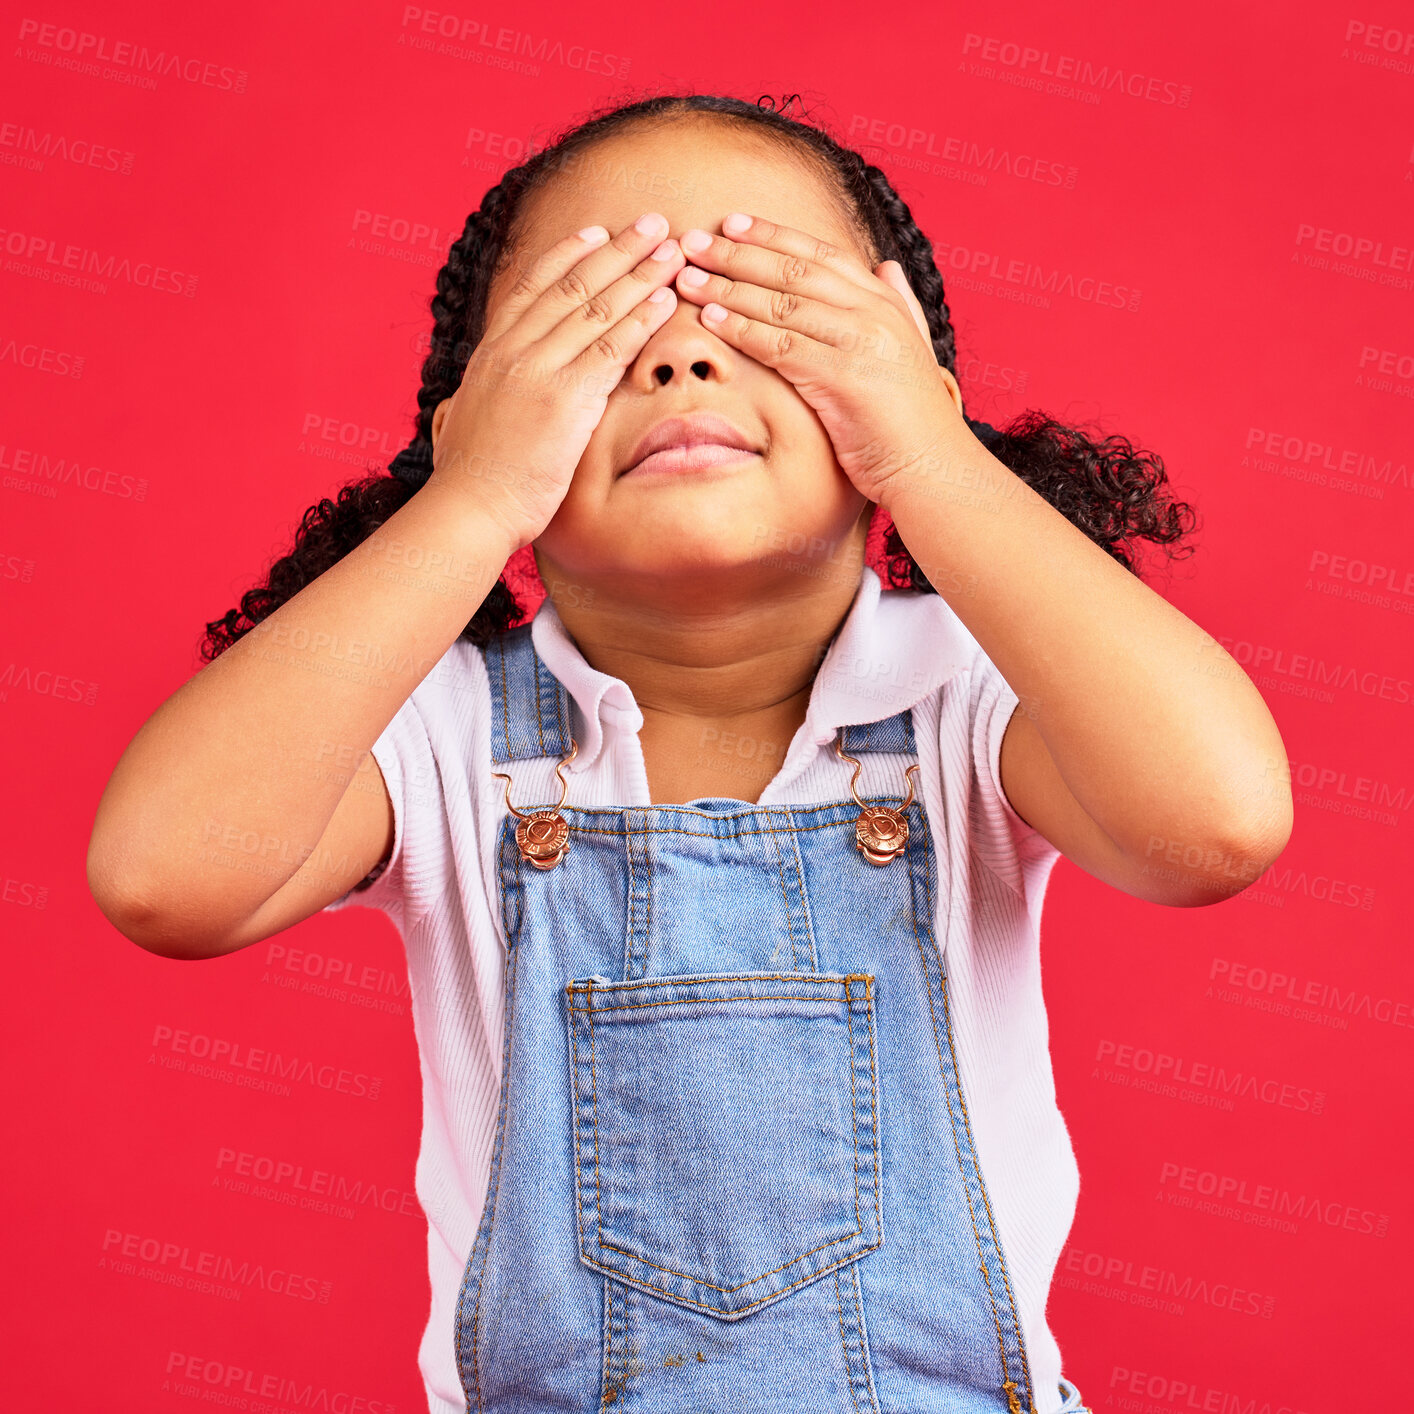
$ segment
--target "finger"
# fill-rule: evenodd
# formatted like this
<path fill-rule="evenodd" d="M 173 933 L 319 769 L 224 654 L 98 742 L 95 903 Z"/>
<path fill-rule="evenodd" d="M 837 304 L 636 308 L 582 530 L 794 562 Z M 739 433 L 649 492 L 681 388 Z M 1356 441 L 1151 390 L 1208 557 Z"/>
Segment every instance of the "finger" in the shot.
<path fill-rule="evenodd" d="M 588 344 L 578 355 L 563 364 L 564 374 L 587 398 L 605 398 L 619 384 L 628 368 L 649 338 L 670 317 L 677 307 L 676 293 L 669 287 L 660 285 L 643 298 L 611 327 L 601 329 L 590 338 Z"/>
<path fill-rule="evenodd" d="M 862 289 L 871 290 L 875 287 L 869 267 L 852 247 L 833 244 L 799 229 L 768 221 L 758 216 L 738 212 L 729 214 L 723 221 L 723 234 L 740 244 L 757 245 L 778 250 L 827 267 L 858 285 Z"/>
<path fill-rule="evenodd" d="M 511 267 L 515 273 L 509 288 L 498 303 L 483 332 L 484 339 L 496 337 L 518 321 L 526 309 L 545 288 L 563 276 L 590 252 L 610 240 L 610 232 L 600 225 L 593 225 L 563 237 L 528 265 L 514 258 Z"/>
<path fill-rule="evenodd" d="M 537 358 L 548 366 L 564 366 L 578 358 L 609 329 L 626 318 L 657 289 L 671 286 L 672 277 L 683 265 L 684 257 L 676 242 L 669 239 L 659 243 L 641 260 L 597 293 L 565 312 L 557 324 L 531 346 Z"/>
<path fill-rule="evenodd" d="M 875 273 L 884 280 L 903 297 L 926 344 L 932 347 L 932 338 L 923 309 L 905 275 L 901 264 L 895 260 L 887 260 L 876 267 Z"/>
<path fill-rule="evenodd" d="M 702 307 L 712 302 L 757 322 L 789 330 L 825 345 L 837 348 L 852 346 L 857 340 L 857 320 L 851 311 L 807 297 L 793 290 L 766 287 L 710 273 L 694 265 L 686 265 L 678 273 L 674 286 L 684 298 Z"/>
<path fill-rule="evenodd" d="M 600 298 L 614 284 L 646 262 L 651 252 L 660 247 L 669 226 L 660 213 L 649 212 L 608 239 L 603 226 L 584 228 L 591 238 L 577 232 L 564 238 L 517 276 L 496 316 L 497 332 L 515 325 L 521 338 L 530 343 L 545 337 L 570 315 L 599 300 L 584 317 L 589 325 L 603 326 L 617 321 L 646 293 L 644 275 L 615 291 L 612 309 Z M 671 259 L 655 263 L 654 273 L 662 276 L 660 284 L 670 278 L 682 256 L 674 244 Z"/>
<path fill-rule="evenodd" d="M 681 241 L 688 260 L 713 273 L 770 288 L 788 290 L 839 308 L 857 308 L 866 297 L 878 294 L 878 284 L 868 269 L 838 247 L 787 227 L 771 225 L 756 217 L 743 237 L 716 235 L 696 227 L 684 232 Z M 750 239 L 759 226 L 765 228 L 760 238 Z"/>
<path fill-rule="evenodd" d="M 837 346 L 820 342 L 806 334 L 771 322 L 765 322 L 727 308 L 716 301 L 710 301 L 701 307 L 699 314 L 704 327 L 754 360 L 775 370 L 799 388 L 817 381 L 831 368 L 838 367 L 841 355 Z"/>

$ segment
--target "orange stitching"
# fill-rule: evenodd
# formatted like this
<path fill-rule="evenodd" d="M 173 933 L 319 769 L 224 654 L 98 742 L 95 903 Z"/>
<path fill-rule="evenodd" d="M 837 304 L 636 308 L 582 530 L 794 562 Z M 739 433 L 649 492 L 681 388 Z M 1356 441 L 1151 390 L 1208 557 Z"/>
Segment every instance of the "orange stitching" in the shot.
<path fill-rule="evenodd" d="M 653 867 L 653 856 L 645 840 L 644 855 L 646 866 L 646 885 L 645 889 L 647 897 L 644 920 L 642 963 L 642 969 L 645 973 L 649 966 L 652 943 L 651 918 L 654 890 Z"/>
<path fill-rule="evenodd" d="M 582 1014 L 592 1010 L 596 1015 L 614 1011 L 670 1006 L 765 1000 L 790 1000 L 813 1006 L 847 1004 L 848 998 L 818 998 L 787 996 L 764 995 L 759 997 L 753 996 L 719 997 L 691 997 L 665 1001 L 630 1004 L 626 1003 L 606 1006 L 571 1008 Z"/>
<path fill-rule="evenodd" d="M 856 1310 L 858 1338 L 860 1349 L 862 1378 L 869 1393 L 871 1408 L 878 1414 L 877 1399 L 869 1383 L 869 1367 L 868 1354 L 865 1344 L 865 1326 L 861 1303 L 859 1278 L 857 1269 L 852 1275 L 852 1292 Z"/>
<path fill-rule="evenodd" d="M 834 1278 L 840 1322 L 840 1329 L 845 1366 L 846 1379 L 850 1390 L 852 1402 L 856 1411 L 860 1408 L 855 1394 L 853 1376 L 850 1367 L 851 1360 L 848 1339 L 845 1332 L 844 1321 L 843 1300 L 840 1288 L 839 1270 L 835 1269 Z"/>
<path fill-rule="evenodd" d="M 597 1080 L 596 1057 L 591 1008 L 591 1014 L 589 1024 L 589 1033 L 591 1044 L 591 1090 L 592 1112 L 595 1140 L 596 1218 L 600 1232 L 599 1243 L 602 1249 L 602 1201 L 600 1183 L 600 1164 L 598 1150 L 597 1104 Z M 586 989 L 586 995 L 592 997 L 592 981 Z"/>
<path fill-rule="evenodd" d="M 627 909 L 627 937 L 625 941 L 624 967 L 626 975 L 631 975 L 633 966 L 633 948 L 637 929 L 636 920 L 637 899 L 632 844 L 626 844 L 624 853 L 628 874 Z"/>
<path fill-rule="evenodd" d="M 617 1373 L 611 1357 L 610 1366 L 610 1387 L 608 1393 L 610 1403 L 614 1402 L 622 1393 L 627 1382 L 629 1355 L 628 1326 L 629 1317 L 628 1304 L 628 1294 L 626 1289 L 624 1294 L 618 1301 L 618 1333 L 620 1337 L 619 1369 Z M 615 1283 L 610 1281 L 611 1290 Z"/>
<path fill-rule="evenodd" d="M 691 1306 L 709 1313 L 720 1315 L 718 1308 L 696 1301 L 665 1288 L 659 1287 L 641 1278 L 631 1276 L 585 1257 L 586 1264 L 618 1279 L 623 1283 L 661 1294 L 680 1304 Z M 850 1256 L 843 1257 L 817 1273 L 809 1274 L 775 1292 L 770 1293 L 740 1308 L 743 1312 L 780 1297 L 800 1286 L 819 1278 L 870 1253 L 882 1245 L 882 1239 Z"/>
<path fill-rule="evenodd" d="M 527 632 L 524 641 L 529 650 L 530 672 L 534 686 L 538 733 L 542 757 L 548 754 L 545 749 L 543 712 L 542 703 L 542 682 L 541 663 Z"/>
<path fill-rule="evenodd" d="M 880 1150 L 877 1131 L 879 1106 L 878 1099 L 878 1073 L 874 1042 L 875 1028 L 872 1004 L 869 1008 L 870 1025 L 869 1029 L 871 1068 L 872 1103 L 875 1120 L 875 1130 L 873 1147 L 875 1171 L 874 1187 L 876 1212 L 876 1226 L 881 1234 L 883 1229 L 881 1207 L 881 1180 L 879 1172 Z M 872 996 L 872 978 L 866 976 L 866 1003 L 870 1003 Z"/>
<path fill-rule="evenodd" d="M 1035 1409 L 1032 1394 L 1032 1379 L 1013 1290 L 1010 1283 L 1000 1237 L 993 1212 L 966 1106 L 953 1032 L 946 970 L 940 960 L 939 977 L 943 1003 L 945 1024 L 958 1094 L 958 1101 L 962 1109 L 964 1125 L 984 1204 L 987 1210 L 994 1245 L 998 1257 L 1026 1382 L 1028 1408 Z M 1003 1335 L 999 1326 L 998 1331 L 1005 1385 L 1011 1381 Z M 998 1320 L 990 1275 L 984 1268 L 984 1275 L 990 1297 L 993 1301 L 994 1320 Z M 976 1233 L 976 1221 L 969 1192 L 969 1211 Z M 930 849 L 926 852 L 930 862 L 934 859 L 934 851 Z M 949 1096 L 949 1106 L 951 1115 L 951 1100 Z M 980 1232 L 978 1235 L 980 1256 Z"/>
<path fill-rule="evenodd" d="M 633 1252 L 599 1241 L 600 1250 L 616 1252 L 644 1265 L 667 1274 L 676 1276 L 697 1286 L 720 1291 L 727 1294 L 736 1292 L 803 1260 L 814 1253 L 850 1240 L 859 1235 L 863 1228 L 858 1226 L 855 1230 L 835 1239 L 823 1243 L 786 1261 L 778 1266 L 734 1286 L 721 1286 L 650 1261 Z"/>
<path fill-rule="evenodd" d="M 620 989 L 678 985 L 685 983 L 715 982 L 746 977 L 763 980 L 781 980 L 838 986 L 845 982 L 853 980 L 873 980 L 873 974 L 853 974 L 834 976 L 826 974 L 802 973 L 781 974 L 777 973 L 751 973 L 687 974 L 656 979 L 632 979 L 607 985 Z M 607 990 L 605 984 L 598 984 L 601 993 Z M 588 979 L 577 979 L 583 982 Z"/>
<path fill-rule="evenodd" d="M 768 830 L 776 853 L 778 868 L 778 881 L 782 896 L 789 939 L 791 945 L 793 970 L 796 970 L 797 954 L 794 929 L 791 917 L 791 907 L 784 877 L 784 861 L 782 857 L 779 832 L 768 823 Z"/>
<path fill-rule="evenodd" d="M 498 654 L 502 687 L 503 739 L 507 754 L 507 760 L 513 759 L 513 749 L 510 732 L 509 691 L 506 670 L 506 655 L 503 641 L 498 638 L 495 643 Z"/>
<path fill-rule="evenodd" d="M 948 979 L 943 975 L 942 982 L 945 1018 L 950 1050 L 953 1056 L 954 1068 L 958 1084 L 958 1096 L 969 1141 L 969 1146 L 975 1156 L 975 1142 L 957 1065 L 955 1045 L 952 1030 L 950 1002 L 948 996 Z M 1002 1274 L 1014 1320 L 1016 1319 L 1014 1296 L 1009 1280 L 1000 1236 L 991 1207 L 986 1185 L 981 1174 L 980 1156 L 977 1160 L 979 1183 L 989 1220 Z M 1029 1364 L 1021 1338 L 1020 1327 L 1017 1323 L 1017 1336 L 1027 1382 L 1028 1404 L 1032 1403 L 1030 1394 L 1031 1384 Z"/>
<path fill-rule="evenodd" d="M 514 1036 L 513 1025 L 516 977 L 520 950 L 517 946 L 511 963 L 507 1013 L 505 1018 L 506 1046 L 498 1127 L 502 1150 L 496 1155 L 496 1187 L 492 1202 L 491 1218 L 487 1228 L 487 1239 L 478 1277 L 471 1346 L 471 1356 L 476 1404 L 479 1409 L 483 1408 L 479 1383 L 479 1364 L 478 1345 L 480 1304 L 486 1268 L 490 1260 L 490 1245 L 501 1188 L 500 1160 L 504 1157 L 505 1137 L 504 1125 L 508 1099 Z M 504 909 L 504 850 L 503 857 L 498 863 L 498 873 Z M 459 1316 L 457 1338 L 459 1369 L 461 1362 L 461 1321 Z"/>
<path fill-rule="evenodd" d="M 973 1239 L 977 1244 L 978 1270 L 987 1289 L 987 1298 L 991 1303 L 991 1318 L 997 1330 L 997 1349 L 1001 1356 L 1001 1375 L 1004 1381 L 1011 1378 L 1011 1371 L 1007 1365 L 1007 1341 L 1001 1330 L 1001 1317 L 997 1311 L 997 1295 L 991 1288 L 991 1279 L 981 1247 L 981 1234 L 977 1229 L 977 1218 L 963 1165 L 962 1147 L 957 1142 L 957 1119 L 953 1112 L 953 1098 L 947 1087 L 947 1070 L 943 1054 L 943 1043 L 937 1031 L 937 1013 L 933 1004 L 933 987 L 928 975 L 928 960 L 918 933 L 918 907 L 913 900 L 913 868 L 909 872 L 909 917 L 912 921 L 913 937 L 923 969 L 923 985 L 928 996 L 928 1016 L 933 1025 L 933 1044 L 937 1052 L 937 1067 L 943 1076 L 943 1098 L 947 1103 L 947 1119 L 953 1135 L 953 1150 L 957 1155 L 957 1169 L 963 1185 L 963 1195 L 967 1200 L 967 1214 L 973 1227 Z M 925 857 L 932 855 L 933 850 L 924 850 Z M 928 900 L 932 903 L 932 890 Z"/>
<path fill-rule="evenodd" d="M 814 934 L 813 913 L 804 876 L 798 843 L 793 837 L 789 841 L 792 861 L 801 900 L 805 931 L 810 953 L 810 966 L 812 971 L 819 971 L 819 952 Z"/>
<path fill-rule="evenodd" d="M 591 1066 L 595 1139 L 596 1191 L 596 1213 L 599 1229 L 598 1245 L 601 1251 L 610 1251 L 618 1253 L 644 1265 L 680 1278 L 697 1286 L 721 1291 L 729 1294 L 738 1291 L 803 1260 L 816 1252 L 849 1240 L 859 1235 L 862 1230 L 858 1207 L 858 1141 L 856 1112 L 857 1108 L 857 1098 L 855 1098 L 853 1045 L 852 1038 L 852 1024 L 850 1031 L 851 1038 L 849 1059 L 852 1096 L 852 1122 L 854 1134 L 854 1151 L 856 1230 L 839 1238 L 821 1244 L 816 1247 L 794 1257 L 772 1269 L 733 1287 L 724 1287 L 651 1262 L 637 1254 L 605 1243 L 602 1237 L 603 1224 L 602 1211 L 602 1195 L 599 1178 L 600 1166 L 598 1155 L 597 1128 L 597 1072 L 595 1068 L 595 1051 L 593 1027 L 593 1014 L 597 1011 L 604 1011 L 612 1008 L 595 1008 L 591 1005 L 585 1008 L 570 1008 L 590 1016 L 588 1024 L 591 1043 Z M 645 1287 L 677 1298 L 677 1293 L 670 1292 L 637 1279 Z M 877 1108 L 874 1115 L 875 1135 L 875 1165 L 877 1174 Z M 863 1249 L 856 1256 L 875 1249 L 882 1244 L 882 1232 L 878 1241 L 871 1246 Z M 592 997 L 593 983 L 589 980 L 584 989 L 586 997 Z M 824 1271 L 802 1278 L 802 1282 L 825 1274 Z M 690 1303 L 709 1311 L 715 1309 L 700 1303 Z M 614 1272 L 626 1280 L 636 1280 L 623 1273 Z M 802 1283 L 797 1282 L 781 1290 L 789 1290 Z M 651 1003 L 646 1005 L 670 1005 L 676 1003 Z M 844 1258 L 837 1266 L 855 1258 Z M 751 1309 L 759 1301 L 741 1309 Z M 876 1190 L 876 1215 L 877 1213 L 878 1195 Z M 779 999 L 795 1000 L 795 998 L 770 998 Z M 678 1297 L 681 1301 L 689 1299 Z M 743 1000 L 755 1000 L 750 997 Z M 826 1273 L 832 1268 L 825 1268 Z M 602 1270 L 612 1270 L 606 1267 Z M 848 1015 L 852 1016 L 852 1009 Z"/>
<path fill-rule="evenodd" d="M 575 824 L 571 827 L 582 834 L 593 834 L 622 838 L 634 833 L 646 835 L 668 834 L 691 838 L 718 839 L 739 839 L 770 832 L 805 833 L 823 829 L 853 827 L 854 820 L 852 816 L 811 825 L 788 824 L 783 826 L 737 830 L 727 835 L 669 827 L 644 828 L 637 831 L 579 824 Z M 566 816 L 621 815 L 630 810 L 641 810 L 649 807 L 628 806 L 613 810 L 566 806 L 559 812 Z M 840 809 L 847 805 L 853 809 L 853 802 L 837 802 L 809 809 L 808 813 Z M 896 796 L 863 796 L 866 802 L 871 801 L 896 803 Z M 659 810 L 675 808 L 670 806 L 650 807 Z M 756 813 L 768 813 L 770 808 L 763 808 Z"/>
<path fill-rule="evenodd" d="M 849 1070 L 851 1086 L 851 1114 L 853 1134 L 854 1164 L 854 1189 L 856 1220 L 856 1231 L 862 1230 L 862 1220 L 859 1209 L 859 1174 L 858 1153 L 859 1145 L 857 1123 L 858 1104 L 855 1077 L 856 1058 L 854 1052 L 854 1043 L 852 1029 L 853 1005 L 848 993 L 848 982 L 846 982 L 846 998 L 847 1006 L 846 1015 L 849 1043 Z M 877 1148 L 877 1133 L 875 1139 Z"/>
<path fill-rule="evenodd" d="M 582 1215 L 582 1204 L 580 1197 L 582 1178 L 578 1132 L 579 1120 L 577 1099 L 580 1081 L 579 1064 L 577 1052 L 577 1027 L 572 1018 L 569 1024 L 573 1063 L 572 1112 L 572 1125 L 574 1141 L 576 1185 L 576 1222 L 580 1251 L 584 1249 L 584 1239 Z M 573 989 L 570 989 L 571 1001 L 570 1012 L 574 1011 L 572 1004 Z"/>
<path fill-rule="evenodd" d="M 614 1382 L 613 1367 L 613 1338 L 614 1334 L 613 1295 L 613 1282 L 607 1278 L 605 1283 L 608 1306 L 608 1334 L 605 1355 L 605 1386 L 603 1396 L 603 1405 L 607 1406 L 613 1403 L 619 1392 Z"/>

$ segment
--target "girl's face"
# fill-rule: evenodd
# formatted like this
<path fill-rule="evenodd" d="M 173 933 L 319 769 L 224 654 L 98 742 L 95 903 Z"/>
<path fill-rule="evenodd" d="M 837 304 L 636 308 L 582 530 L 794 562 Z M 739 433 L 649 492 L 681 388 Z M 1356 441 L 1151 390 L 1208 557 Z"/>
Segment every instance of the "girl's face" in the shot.
<path fill-rule="evenodd" d="M 727 584 L 726 570 L 757 591 L 775 583 L 794 596 L 822 590 L 826 579 L 848 599 L 857 583 L 872 505 L 844 476 L 819 417 L 786 378 L 723 341 L 703 324 L 697 306 L 679 297 L 675 311 L 650 337 L 613 392 L 580 460 L 564 501 L 534 545 L 542 577 L 556 601 L 596 591 L 672 596 L 672 592 Z M 650 209 L 662 212 L 675 239 L 694 226 L 720 236 L 723 217 L 738 209 L 809 232 L 870 259 L 825 184 L 765 142 L 710 120 L 682 120 L 604 140 L 527 200 L 522 228 L 526 233 L 510 264 L 522 268 L 564 235 L 594 223 L 615 234 Z M 735 424 L 764 454 L 717 468 L 671 475 L 620 476 L 642 436 L 665 418 L 700 412 L 718 414 Z M 487 320 L 514 277 L 503 271 L 490 290 Z"/>

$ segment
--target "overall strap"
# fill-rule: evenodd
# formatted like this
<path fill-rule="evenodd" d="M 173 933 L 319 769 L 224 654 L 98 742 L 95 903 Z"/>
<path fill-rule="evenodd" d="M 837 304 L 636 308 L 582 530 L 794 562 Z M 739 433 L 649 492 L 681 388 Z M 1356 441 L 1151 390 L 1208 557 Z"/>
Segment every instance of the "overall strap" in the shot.
<path fill-rule="evenodd" d="M 489 681 L 492 713 L 490 750 L 495 764 L 547 756 L 559 759 L 569 751 L 571 738 L 571 699 L 568 690 L 555 678 L 534 650 L 529 621 L 497 636 L 483 650 Z M 871 752 L 917 754 L 911 709 L 872 722 L 842 727 L 842 748 L 849 755 Z"/>
<path fill-rule="evenodd" d="M 856 755 L 862 752 L 887 752 L 917 754 L 911 708 L 874 722 L 844 726 L 841 730 L 841 744 L 843 751 L 850 755 Z"/>
<path fill-rule="evenodd" d="M 571 701 L 569 691 L 551 674 L 535 651 L 531 637 L 531 625 L 528 621 L 497 636 L 483 650 L 490 688 L 491 706 L 491 757 L 496 764 L 539 757 L 561 758 L 569 752 L 571 741 Z"/>

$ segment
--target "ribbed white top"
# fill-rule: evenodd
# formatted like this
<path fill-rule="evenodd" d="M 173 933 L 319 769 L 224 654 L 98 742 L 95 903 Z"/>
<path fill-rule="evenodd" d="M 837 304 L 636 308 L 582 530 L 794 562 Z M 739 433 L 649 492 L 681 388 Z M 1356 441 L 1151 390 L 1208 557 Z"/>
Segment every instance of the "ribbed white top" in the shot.
<path fill-rule="evenodd" d="M 919 765 L 918 788 L 939 857 L 937 936 L 948 972 L 960 1079 L 1022 1324 L 1039 1414 L 1060 1410 L 1061 1353 L 1045 1318 L 1049 1285 L 1075 1213 L 1080 1177 L 1067 1127 L 1056 1103 L 1040 974 L 1039 925 L 1044 891 L 1059 851 L 1013 811 L 1000 786 L 1001 740 L 1018 698 L 944 599 L 933 594 L 883 590 L 878 574 L 866 567 L 850 611 L 816 676 L 804 722 L 759 804 L 816 803 L 846 799 L 852 770 L 828 749 L 840 725 L 877 720 L 913 706 Z M 414 1186 L 429 1220 L 430 1316 L 418 1354 L 431 1414 L 462 1414 L 466 1406 L 455 1362 L 455 1304 L 487 1194 L 501 1079 L 505 958 L 493 858 L 505 797 L 492 768 L 509 773 L 514 803 L 559 799 L 552 760 L 493 766 L 490 757 L 490 690 L 483 659 L 460 638 L 412 693 L 372 748 L 394 803 L 396 841 L 387 867 L 371 886 L 327 906 L 367 905 L 387 912 L 405 940 L 423 1087 L 423 1128 Z M 627 684 L 588 665 L 547 598 L 534 616 L 531 639 L 545 664 L 570 693 L 577 758 L 567 770 L 570 804 L 591 807 L 651 805 L 638 733 L 644 719 Z M 859 793 L 902 794 L 904 757 L 863 753 Z"/>

